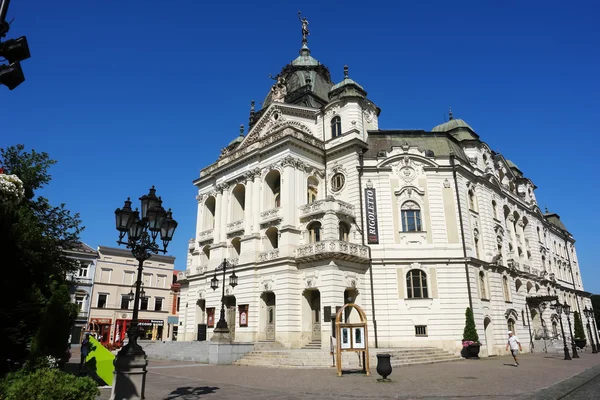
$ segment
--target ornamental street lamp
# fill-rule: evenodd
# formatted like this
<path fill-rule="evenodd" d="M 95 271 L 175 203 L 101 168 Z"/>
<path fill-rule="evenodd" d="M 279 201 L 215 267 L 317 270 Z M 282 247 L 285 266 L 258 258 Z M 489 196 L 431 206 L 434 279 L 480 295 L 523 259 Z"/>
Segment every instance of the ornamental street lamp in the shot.
<path fill-rule="evenodd" d="M 562 318 L 562 307 L 563 307 L 559 301 L 557 301 L 555 305 L 555 308 L 559 318 L 563 340 L 564 348 L 564 360 L 571 360 L 571 359 L 567 345 L 563 327 Z"/>
<path fill-rule="evenodd" d="M 594 337 L 591 330 L 590 323 L 590 317 L 592 316 L 593 312 L 592 310 L 587 308 L 587 305 L 584 309 L 584 315 L 586 316 L 587 320 L 587 327 L 592 347 L 592 353 L 598 353 L 597 343 L 594 343 Z"/>
<path fill-rule="evenodd" d="M 574 339 L 570 321 L 570 306 L 565 302 L 563 306 L 563 309 L 565 314 L 567 318 L 570 336 L 571 339 L 572 349 L 573 358 L 580 358 L 577 352 L 577 347 Z"/>
<path fill-rule="evenodd" d="M 156 190 L 153 185 L 148 194 L 140 197 L 142 210 L 141 217 L 137 208 L 132 211 L 130 197 L 126 200 L 123 208 L 115 210 L 116 228 L 119 232 L 118 244 L 126 245 L 138 262 L 137 279 L 135 286 L 135 294 L 131 290 L 128 297 L 134 300 L 134 306 L 132 320 L 127 334 L 129 339 L 128 343 L 120 350 L 114 362 L 115 372 L 111 400 L 134 399 L 144 399 L 147 361 L 146 354 L 137 342 L 139 335 L 139 323 L 138 318 L 140 297 L 145 297 L 145 292 L 142 287 L 142 279 L 143 263 L 154 254 L 165 253 L 178 224 L 172 217 L 171 210 L 166 211 L 162 206 L 162 199 L 155 195 Z M 157 241 L 159 233 L 162 244 L 162 249 Z"/>
<path fill-rule="evenodd" d="M 223 271 L 223 281 L 224 283 L 222 289 L 221 305 L 220 316 L 215 329 L 213 337 L 210 341 L 225 342 L 231 342 L 230 332 L 225 317 L 224 301 L 225 301 L 225 286 L 227 267 L 232 268 L 229 285 L 234 289 L 238 283 L 238 278 L 235 272 L 234 266 L 225 259 L 224 259 L 222 263 L 214 269 L 214 276 L 211 280 L 211 288 L 214 290 L 218 289 L 219 285 L 219 281 L 217 277 L 217 271 Z"/>
<path fill-rule="evenodd" d="M 11 91 L 22 83 L 25 79 L 20 62 L 29 58 L 30 53 L 26 37 L 22 36 L 16 39 L 10 39 L 2 42 L 2 38 L 5 37 L 10 28 L 10 24 L 6 20 L 10 0 L 0 0 L 0 56 L 9 63 L 7 64 L 0 64 L 0 85 L 6 85 Z"/>

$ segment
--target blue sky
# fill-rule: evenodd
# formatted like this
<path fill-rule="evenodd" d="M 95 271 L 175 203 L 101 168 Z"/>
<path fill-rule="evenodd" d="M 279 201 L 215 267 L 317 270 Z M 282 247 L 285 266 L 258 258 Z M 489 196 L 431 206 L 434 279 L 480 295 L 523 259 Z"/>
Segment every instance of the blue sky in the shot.
<path fill-rule="evenodd" d="M 18 143 L 49 153 L 60 162 L 52 168 L 53 183 L 43 192 L 54 203 L 65 202 L 71 210 L 80 212 L 86 228 L 82 237 L 89 245 L 116 245 L 113 212 L 129 196 L 138 198 L 153 184 L 180 224 L 170 248 L 178 269 L 185 268 L 187 240 L 194 235 L 196 212 L 195 189 L 192 183 L 201 168 L 215 161 L 220 149 L 238 135 L 238 126 L 248 122 L 249 101 L 263 101 L 273 81 L 268 78 L 297 56 L 301 38 L 297 16 L 298 6 L 310 22 L 309 43 L 313 56 L 329 67 L 334 81 L 342 80 L 344 63 L 350 66 L 350 76 L 361 84 L 381 110 L 380 129 L 430 129 L 442 121 L 450 105 L 455 117 L 465 119 L 491 147 L 516 163 L 536 185 L 539 204 L 558 214 L 575 237 L 586 290 L 600 292 L 596 229 L 600 224 L 596 206 L 600 193 L 598 176 L 593 164 L 600 143 L 597 120 L 600 103 L 598 6 L 595 2 L 509 1 L 496 5 L 460 1 L 396 2 L 321 1 L 283 2 L 208 2 L 193 0 L 66 1 L 12 0 L 8 18 L 16 18 L 7 38 L 27 35 L 33 57 L 22 64 L 27 81 L 12 92 L 0 86 L 0 147 Z"/>

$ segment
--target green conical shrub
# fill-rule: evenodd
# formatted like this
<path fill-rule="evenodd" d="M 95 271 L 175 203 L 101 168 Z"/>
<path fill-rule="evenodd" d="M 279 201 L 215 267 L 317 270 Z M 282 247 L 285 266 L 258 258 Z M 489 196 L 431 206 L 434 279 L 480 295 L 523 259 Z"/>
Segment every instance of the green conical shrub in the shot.
<path fill-rule="evenodd" d="M 583 325 L 579 314 L 576 310 L 574 313 L 574 338 L 579 339 L 585 339 L 585 335 Z"/>
<path fill-rule="evenodd" d="M 468 341 L 479 342 L 479 338 L 477 332 L 472 309 L 467 306 L 465 315 L 466 319 L 465 326 L 463 334 L 463 342 Z"/>

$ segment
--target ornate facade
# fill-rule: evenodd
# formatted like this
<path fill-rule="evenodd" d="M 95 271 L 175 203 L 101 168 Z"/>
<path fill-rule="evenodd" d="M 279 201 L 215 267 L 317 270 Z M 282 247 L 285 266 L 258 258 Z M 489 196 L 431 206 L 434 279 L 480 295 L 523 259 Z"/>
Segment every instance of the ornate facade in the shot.
<path fill-rule="evenodd" d="M 178 278 L 182 284 L 178 340 L 196 340 L 200 331 L 207 329 L 209 339 L 221 307 L 221 289 L 214 291 L 209 287 L 215 268 L 227 258 L 239 278 L 237 287 L 227 286 L 225 298 L 226 317 L 235 342 L 276 341 L 292 349 L 320 343 L 328 349 L 332 314 L 347 301 L 357 302 L 367 313 L 371 346 L 377 342 L 379 347 L 410 346 L 436 346 L 459 351 L 467 307 L 473 307 L 483 354 L 503 354 L 509 328 L 517 333 L 525 348 L 548 349 L 556 335 L 556 314 L 548 305 L 556 299 L 571 304 L 575 312 L 592 306 L 584 289 L 573 239 L 556 214 L 540 211 L 534 192 L 535 184 L 513 163 L 491 149 L 465 121 L 454 118 L 429 130 L 380 130 L 378 124 L 380 109 L 368 98 L 365 89 L 351 79 L 346 66 L 342 82 L 334 84 L 327 68 L 312 57 L 303 31 L 303 43 L 299 57 L 283 68 L 259 112 L 251 108 L 249 129 L 223 149 L 217 161 L 203 169 L 196 180 L 198 208 L 196 236 L 190 240 L 186 269 Z"/>

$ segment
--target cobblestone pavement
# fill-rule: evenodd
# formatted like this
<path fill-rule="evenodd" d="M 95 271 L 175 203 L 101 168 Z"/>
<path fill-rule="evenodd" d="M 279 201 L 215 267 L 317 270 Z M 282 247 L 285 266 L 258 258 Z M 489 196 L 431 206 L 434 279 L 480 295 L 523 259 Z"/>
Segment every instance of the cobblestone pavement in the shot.
<path fill-rule="evenodd" d="M 282 400 L 345 399 L 369 399 L 382 398 L 405 399 L 452 398 L 471 399 L 505 399 L 524 398 L 554 399 L 564 395 L 600 375 L 600 354 L 582 353 L 580 359 L 565 362 L 560 355 L 536 354 L 520 355 L 520 367 L 513 367 L 511 357 L 494 357 L 477 360 L 463 360 L 455 362 L 393 368 L 391 383 L 378 383 L 375 367 L 370 377 L 356 373 L 337 378 L 335 368 L 327 370 L 295 369 L 274 369 L 257 367 L 217 366 L 170 361 L 150 360 L 147 377 L 146 400 L 191 400 L 195 399 L 244 400 L 265 399 Z M 109 399 L 110 389 L 103 389 L 99 399 Z M 565 380 L 564 389 L 553 385 Z M 581 377 L 587 374 L 589 379 L 584 382 Z M 577 378 L 567 380 L 579 374 Z"/>

